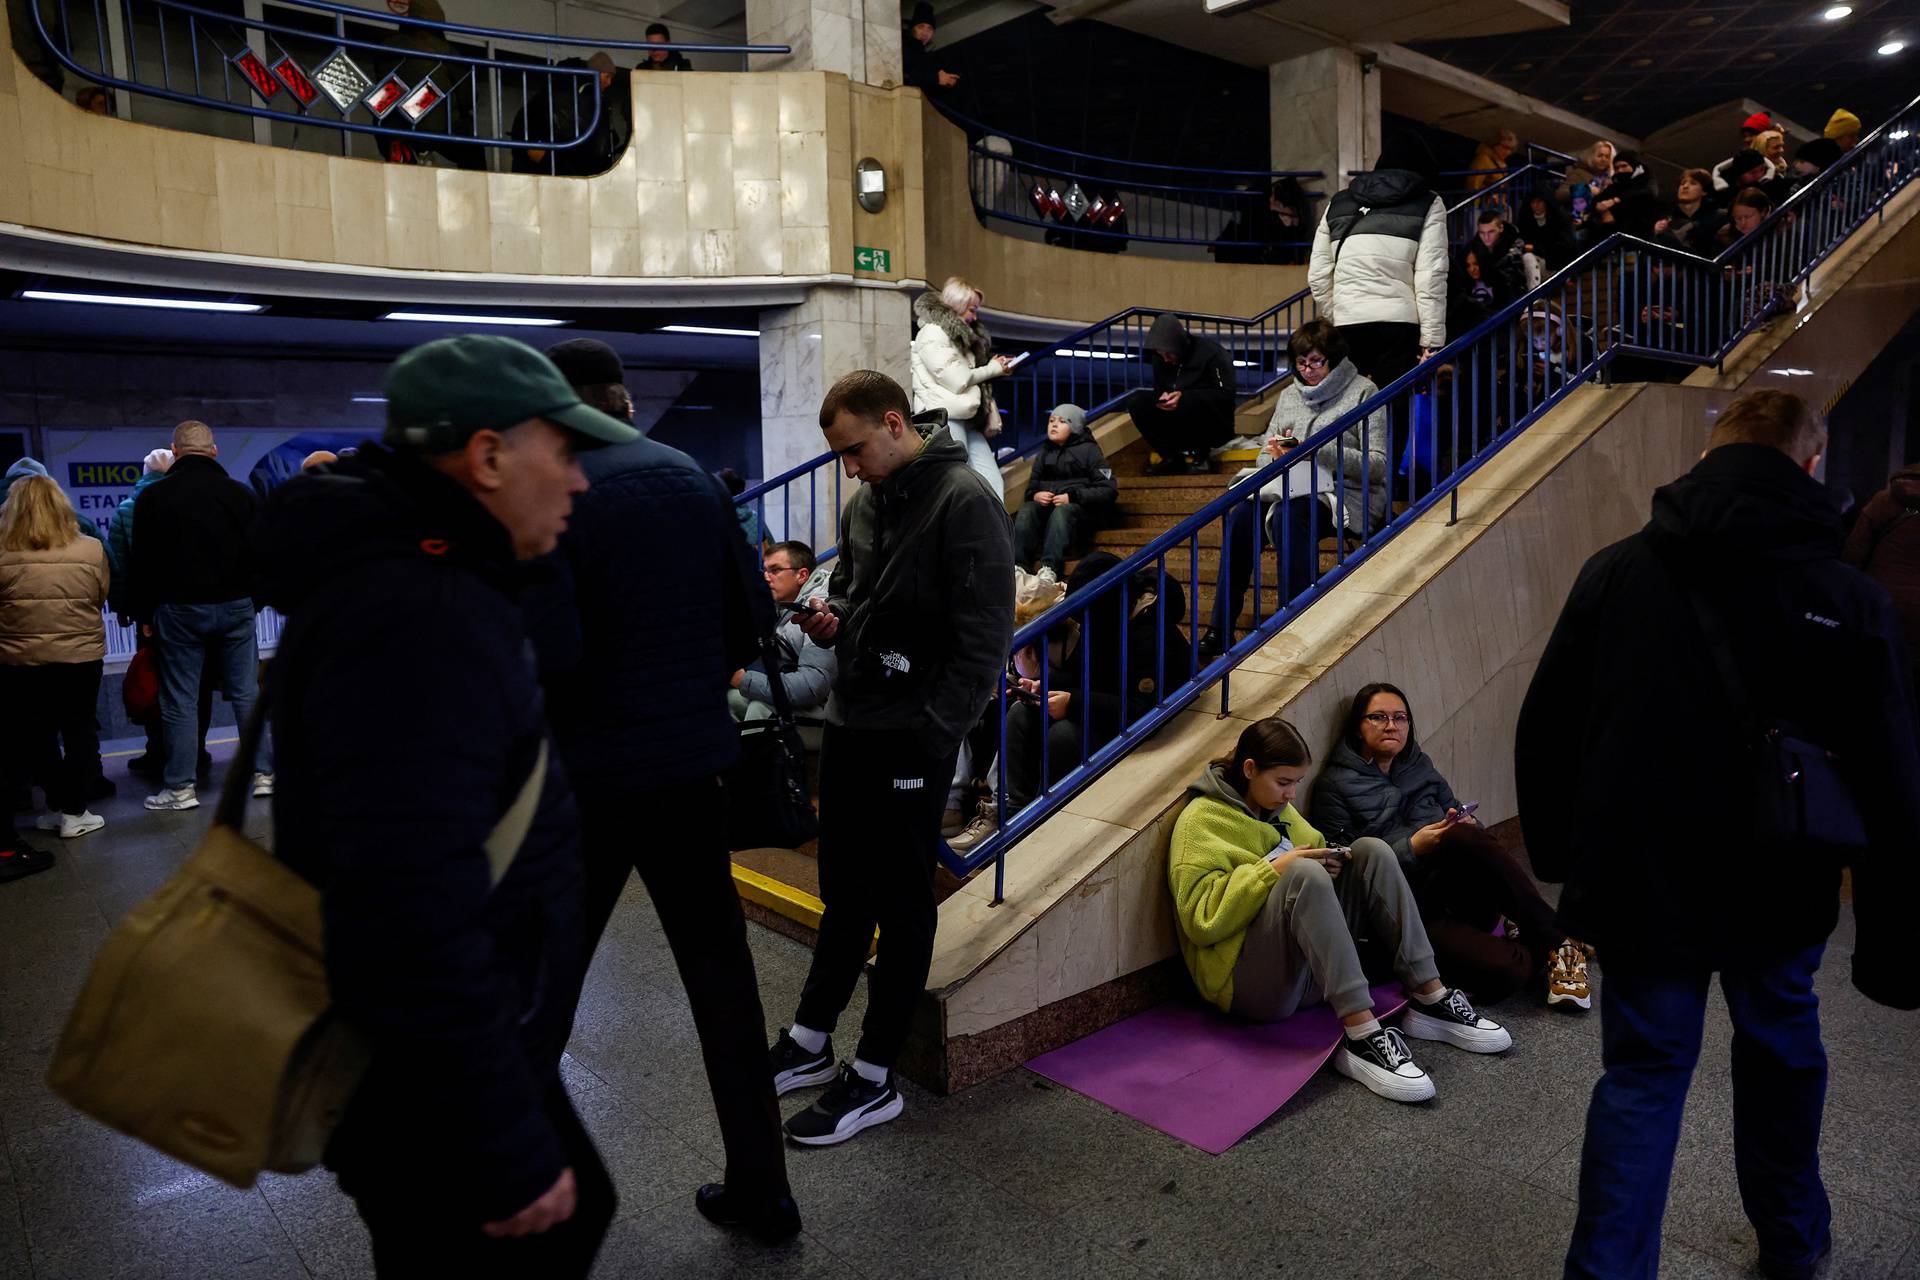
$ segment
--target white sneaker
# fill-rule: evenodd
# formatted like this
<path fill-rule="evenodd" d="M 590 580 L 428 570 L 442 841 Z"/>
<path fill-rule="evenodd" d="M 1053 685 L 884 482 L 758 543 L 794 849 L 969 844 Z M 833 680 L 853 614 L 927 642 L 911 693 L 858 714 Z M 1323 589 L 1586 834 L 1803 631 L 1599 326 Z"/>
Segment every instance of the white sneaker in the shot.
<path fill-rule="evenodd" d="M 1377 1095 L 1399 1102 L 1421 1102 L 1435 1097 L 1436 1090 L 1431 1078 L 1417 1065 L 1399 1029 L 1388 1027 L 1362 1040 L 1343 1035 L 1343 1045 L 1335 1051 L 1333 1062 L 1336 1071 L 1362 1084 Z"/>
<path fill-rule="evenodd" d="M 78 815 L 62 815 L 59 827 L 59 833 L 62 838 L 73 838 L 102 828 L 105 824 L 103 818 L 89 811 L 84 811 Z"/>
<path fill-rule="evenodd" d="M 1502 1026 L 1478 1014 L 1463 993 L 1451 987 L 1442 999 L 1430 1005 L 1423 1005 L 1411 997 L 1402 1024 L 1402 1029 L 1408 1037 L 1445 1042 L 1474 1053 L 1499 1053 L 1511 1048 L 1511 1036 Z"/>
<path fill-rule="evenodd" d="M 60 811 L 50 809 L 36 816 L 35 825 L 37 829 L 45 831 L 58 831 L 63 825 L 63 816 Z"/>
<path fill-rule="evenodd" d="M 1040 580 L 1053 585 L 1059 584 L 1057 574 L 1051 566 L 1042 566 L 1037 572 L 1036 577 Z"/>
<path fill-rule="evenodd" d="M 190 785 L 178 788 L 166 788 L 155 794 L 147 797 L 144 802 L 145 808 L 151 810 L 170 811 L 187 810 L 199 807 L 199 803 L 194 786 Z"/>
<path fill-rule="evenodd" d="M 258 772 L 253 774 L 252 791 L 251 795 L 255 798 L 271 797 L 274 793 L 274 775 L 270 773 Z"/>

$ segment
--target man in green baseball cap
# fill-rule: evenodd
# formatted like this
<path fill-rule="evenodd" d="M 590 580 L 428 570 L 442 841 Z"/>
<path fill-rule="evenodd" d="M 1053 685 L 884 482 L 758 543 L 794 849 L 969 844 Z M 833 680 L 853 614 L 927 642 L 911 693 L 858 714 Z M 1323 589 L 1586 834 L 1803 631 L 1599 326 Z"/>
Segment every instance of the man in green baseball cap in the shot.
<path fill-rule="evenodd" d="M 397 451 L 414 453 L 469 491 L 511 534 L 519 560 L 550 552 L 565 528 L 573 496 L 588 487 L 574 455 L 585 450 L 639 439 L 633 427 L 589 406 L 547 357 L 517 340 L 489 335 L 467 335 L 427 343 L 404 354 L 392 367 L 385 382 L 388 422 L 382 441 Z"/>
<path fill-rule="evenodd" d="M 509 338 L 469 335 L 425 344 L 400 357 L 387 378 L 388 422 L 383 441 L 277 486 L 255 529 L 260 597 L 289 619 L 268 683 L 276 748 L 275 853 L 321 888 L 328 984 L 335 1013 L 365 1036 L 376 1059 L 328 1146 L 327 1161 L 367 1222 L 379 1275 L 524 1275 L 556 1280 L 586 1277 L 616 1207 L 613 1183 L 560 1082 L 559 1062 L 586 967 L 580 817 L 556 753 L 548 751 L 547 715 L 522 609 L 528 561 L 552 551 L 587 483 L 579 451 L 640 439 L 634 428 L 587 406 L 545 355 Z M 540 796 L 504 867 L 488 851 L 520 794 Z"/>

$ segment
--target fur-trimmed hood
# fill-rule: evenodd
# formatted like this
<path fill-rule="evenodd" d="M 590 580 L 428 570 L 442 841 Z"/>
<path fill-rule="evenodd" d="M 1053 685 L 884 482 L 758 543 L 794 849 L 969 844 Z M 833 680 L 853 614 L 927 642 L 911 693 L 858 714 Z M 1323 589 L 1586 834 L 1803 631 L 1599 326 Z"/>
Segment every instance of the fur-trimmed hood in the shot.
<path fill-rule="evenodd" d="M 913 312 L 916 329 L 929 324 L 937 325 L 946 335 L 957 350 L 972 355 L 971 363 L 976 366 L 983 364 L 992 356 L 992 344 L 990 335 L 983 321 L 977 320 L 970 325 L 933 292 L 926 292 L 914 301 Z"/>

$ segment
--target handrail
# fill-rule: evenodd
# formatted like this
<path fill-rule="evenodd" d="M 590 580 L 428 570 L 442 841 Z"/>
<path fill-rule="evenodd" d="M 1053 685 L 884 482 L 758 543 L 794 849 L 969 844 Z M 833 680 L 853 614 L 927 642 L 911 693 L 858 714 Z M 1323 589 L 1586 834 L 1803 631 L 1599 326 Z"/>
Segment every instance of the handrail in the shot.
<path fill-rule="evenodd" d="M 601 130 L 604 107 L 598 76 L 590 67 L 547 65 L 371 40 L 347 35 L 347 22 L 397 25 L 396 40 L 412 29 L 562 48 L 674 49 L 747 55 L 789 53 L 789 46 L 669 44 L 520 32 L 379 13 L 325 0 L 279 0 L 284 5 L 333 18 L 333 31 L 320 32 L 262 18 L 252 19 L 178 0 L 94 0 L 89 10 L 99 29 L 95 43 L 100 66 L 88 65 L 74 49 L 65 0 L 59 0 L 60 35 L 49 29 L 44 0 L 30 4 L 37 33 L 59 64 L 85 80 L 129 93 L 263 119 L 332 129 L 341 133 L 344 152 L 353 134 L 428 145 L 469 168 L 483 168 L 485 149 L 543 153 L 547 171 L 560 172 L 559 153 L 572 152 Z M 126 75 L 110 67 L 106 10 L 111 5 L 124 25 Z M 157 38 L 158 84 L 142 79 L 141 17 L 151 17 Z M 191 67 L 191 90 L 176 86 L 173 62 L 183 33 Z M 373 74 L 361 69 L 349 52 L 378 55 Z M 208 83 L 210 58 L 219 63 L 218 89 Z M 174 51 L 168 45 L 168 16 L 173 16 Z"/>
<path fill-rule="evenodd" d="M 1050 734 L 1040 733 L 1040 775 L 1034 797 L 1016 812 L 1008 813 L 1008 681 L 999 681 L 998 830 L 963 856 L 943 859 L 957 876 L 996 865 L 995 901 L 1002 897 L 1005 853 L 1014 843 L 1219 679 L 1224 712 L 1231 669 L 1442 499 L 1457 502 L 1459 484 L 1558 402 L 1624 354 L 1644 354 L 1684 363 L 1717 364 L 1786 301 L 1788 291 L 1914 177 L 1920 149 L 1909 128 L 1893 139 L 1891 125 L 1916 115 L 1917 97 L 1748 235 L 1712 259 L 1616 233 L 1302 443 L 1291 455 L 1268 463 L 1014 634 L 1012 649 L 1037 653 L 1039 696 L 1053 692 L 1049 646 L 1071 622 L 1090 637 L 1095 610 L 1112 599 L 1122 636 L 1133 605 L 1126 586 L 1143 573 L 1158 574 L 1153 705 L 1097 745 L 1082 737 L 1082 759 L 1057 775 L 1049 768 Z M 1245 536 L 1257 622 L 1209 663 L 1189 655 L 1187 679 L 1169 686 L 1166 668 L 1168 558 L 1186 549 L 1196 617 L 1202 536 L 1216 521 L 1222 525 L 1218 578 L 1228 578 L 1236 540 Z M 1444 455 L 1435 446 L 1428 489 L 1419 493 L 1420 470 L 1405 473 L 1407 508 L 1372 527 L 1370 451 L 1360 452 L 1360 491 L 1370 497 L 1358 514 L 1347 508 L 1346 490 L 1320 489 L 1322 454 L 1335 451 L 1329 474 L 1354 479 L 1345 436 L 1365 423 L 1436 395 L 1439 382 L 1450 381 L 1449 422 L 1434 422 L 1434 440 L 1447 425 L 1453 464 L 1443 477 Z M 1280 577 L 1275 609 L 1261 620 L 1261 489 L 1281 483 Z M 1288 592 L 1296 511 L 1306 511 L 1308 548 L 1317 562 L 1320 526 L 1331 526 L 1337 545 L 1334 567 L 1322 573 L 1315 562 Z M 1083 709 L 1091 689 L 1092 657 L 1083 638 L 1077 661 Z M 1587 303 L 1613 308 L 1615 323 L 1602 325 L 1585 317 Z M 1129 694 L 1125 640 L 1119 643 L 1121 707 Z M 1216 625 L 1235 625 L 1222 601 L 1216 584 Z M 1697 315 L 1705 322 L 1684 332 L 1675 317 Z M 1311 467 L 1306 482 L 1293 478 L 1302 462 Z M 1385 477 L 1389 513 L 1396 478 Z M 1357 532 L 1359 542 L 1347 547 L 1342 529 Z M 1471 435 L 1470 450 L 1462 460 L 1463 431 Z"/>
<path fill-rule="evenodd" d="M 977 129 L 983 134 L 1001 137 L 1011 143 L 1068 157 L 1125 167 L 1188 174 L 1208 174 L 1227 177 L 1279 179 L 1289 177 L 1300 179 L 1320 179 L 1325 176 L 1322 170 L 1242 170 L 1198 167 L 1119 159 L 1060 147 L 1013 134 L 960 112 L 941 102 L 932 101 L 935 110 L 951 122 L 965 129 Z"/>

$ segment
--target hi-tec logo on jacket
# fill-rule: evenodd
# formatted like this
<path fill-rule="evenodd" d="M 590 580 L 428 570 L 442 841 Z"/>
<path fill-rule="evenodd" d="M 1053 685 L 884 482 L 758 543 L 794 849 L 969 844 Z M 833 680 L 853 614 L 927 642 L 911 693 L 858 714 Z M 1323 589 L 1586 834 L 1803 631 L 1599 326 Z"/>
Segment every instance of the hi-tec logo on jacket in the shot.
<path fill-rule="evenodd" d="M 1805 620 L 1830 628 L 1837 629 L 1843 625 L 1838 620 L 1818 615 L 1808 611 L 1804 616 Z"/>

